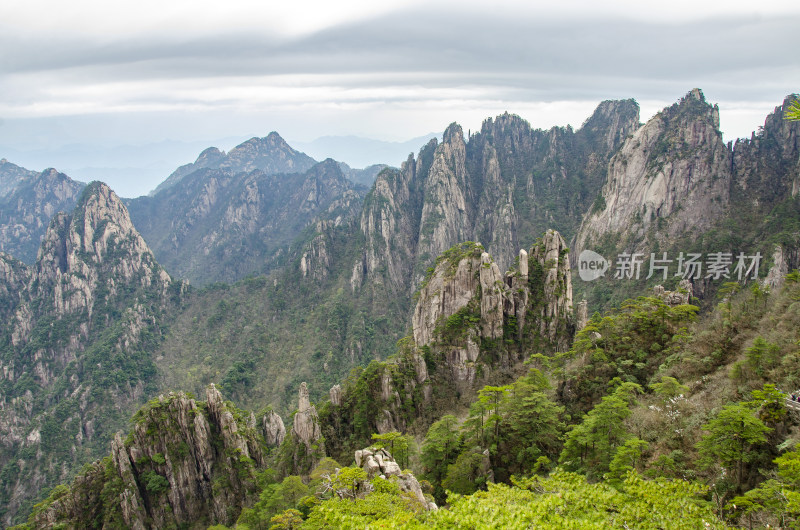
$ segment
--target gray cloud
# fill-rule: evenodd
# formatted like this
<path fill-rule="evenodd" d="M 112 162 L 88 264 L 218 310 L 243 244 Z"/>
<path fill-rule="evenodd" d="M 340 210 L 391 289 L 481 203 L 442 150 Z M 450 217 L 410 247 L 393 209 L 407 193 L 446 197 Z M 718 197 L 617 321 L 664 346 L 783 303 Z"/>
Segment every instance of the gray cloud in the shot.
<path fill-rule="evenodd" d="M 203 38 L 181 39 L 179 34 L 115 41 L 101 47 L 66 33 L 64 37 L 30 38 L 25 42 L 1 42 L 0 63 L 5 74 L 57 73 L 68 80 L 75 75 L 86 81 L 199 78 L 222 78 L 232 76 L 319 74 L 372 74 L 370 86 L 398 84 L 398 73 L 409 75 L 401 84 L 432 83 L 436 86 L 497 85 L 530 92 L 532 97 L 595 97 L 599 89 L 626 89 L 634 81 L 660 97 L 675 94 L 671 85 L 658 92 L 662 82 L 685 84 L 690 81 L 761 71 L 776 73 L 798 70 L 798 57 L 788 52 L 796 42 L 796 28 L 800 26 L 800 16 L 782 18 L 742 17 L 697 21 L 685 24 L 593 19 L 517 19 L 470 14 L 413 11 L 339 26 L 289 41 L 268 35 L 224 33 Z M 732 86 L 731 92 L 746 98 L 760 83 Z"/>
<path fill-rule="evenodd" d="M 270 130 L 308 140 L 327 134 L 363 134 L 367 131 L 387 131 L 387 136 L 406 138 L 434 131 L 454 120 L 479 119 L 504 110 L 521 113 L 544 101 L 595 102 L 605 99 L 634 97 L 657 106 L 674 101 L 693 87 L 703 88 L 713 101 L 741 106 L 742 125 L 728 121 L 735 135 L 747 135 L 754 126 L 752 116 L 763 116 L 763 101 L 779 104 L 781 97 L 800 88 L 800 59 L 795 52 L 799 14 L 754 16 L 742 14 L 682 22 L 642 18 L 628 20 L 595 14 L 583 17 L 429 8 L 411 9 L 347 23 L 293 38 L 227 26 L 206 33 L 178 29 L 137 33 L 135 28 L 121 36 L 103 38 L 66 27 L 57 32 L 25 33 L 21 27 L 0 30 L 0 114 L 8 123 L 0 128 L 0 144 L 24 149 L 23 142 L 36 143 L 42 154 L 50 143 L 84 142 L 129 143 L 161 138 L 219 138 L 229 135 L 265 134 Z"/>

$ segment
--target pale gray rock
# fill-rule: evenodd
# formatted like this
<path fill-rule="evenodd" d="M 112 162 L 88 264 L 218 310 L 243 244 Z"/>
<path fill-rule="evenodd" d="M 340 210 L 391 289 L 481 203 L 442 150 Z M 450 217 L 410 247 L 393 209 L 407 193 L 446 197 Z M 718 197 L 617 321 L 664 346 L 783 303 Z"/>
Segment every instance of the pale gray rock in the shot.
<path fill-rule="evenodd" d="M 340 385 L 336 384 L 331 388 L 329 392 L 330 398 L 331 403 L 335 406 L 341 406 L 342 400 L 342 390 Z"/>
<path fill-rule="evenodd" d="M 577 304 L 575 312 L 576 332 L 581 330 L 587 326 L 588 320 L 588 304 L 587 300 L 583 299 Z"/>
<path fill-rule="evenodd" d="M 541 242 L 533 248 L 531 254 L 539 263 L 543 271 L 543 297 L 539 313 L 539 328 L 541 336 L 562 351 L 567 349 L 571 341 L 571 334 L 568 330 L 573 322 L 573 307 L 571 277 L 568 248 L 564 240 L 559 233 L 553 230 L 548 230 Z"/>
<path fill-rule="evenodd" d="M 773 263 L 762 283 L 766 287 L 773 290 L 778 290 L 783 286 L 786 275 L 789 270 L 787 260 L 785 259 L 783 247 L 779 245 L 775 245 L 772 257 Z"/>
<path fill-rule="evenodd" d="M 481 298 L 481 333 L 483 337 L 494 339 L 501 338 L 503 334 L 504 301 L 507 297 L 504 281 L 498 266 L 485 251 L 481 256 L 480 276 Z"/>
<path fill-rule="evenodd" d="M 379 449 L 367 448 L 355 451 L 355 464 L 366 472 L 369 480 L 377 476 L 381 476 L 389 480 L 396 480 L 401 491 L 411 494 L 427 510 L 437 510 L 436 504 L 426 499 L 419 483 L 415 476 L 411 472 L 404 473 L 392 456 L 385 448 Z"/>
<path fill-rule="evenodd" d="M 479 271 L 481 265 L 480 253 L 461 260 L 457 263 L 454 274 L 450 274 L 451 265 L 448 261 L 439 264 L 426 286 L 420 291 L 419 300 L 415 308 L 412 323 L 414 341 L 419 347 L 428 344 L 434 337 L 434 330 L 439 320 L 447 318 L 464 307 L 474 298 L 479 282 L 475 273 Z"/>
<path fill-rule="evenodd" d="M 310 403 L 309 394 L 306 383 L 304 382 L 300 385 L 298 409 L 294 416 L 292 430 L 295 440 L 302 442 L 308 448 L 322 436 L 317 413 L 315 407 Z"/>
<path fill-rule="evenodd" d="M 274 411 L 270 410 L 262 419 L 262 427 L 264 434 L 266 443 L 268 447 L 277 447 L 281 445 L 286 435 L 286 429 L 281 417 Z"/>
<path fill-rule="evenodd" d="M 628 139 L 609 163 L 607 180 L 601 192 L 606 207 L 598 210 L 594 208 L 587 213 L 576 236 L 573 255 L 578 256 L 583 249 L 590 249 L 604 234 L 625 233 L 638 245 L 643 245 L 646 233 L 654 223 L 659 236 L 672 239 L 689 232 L 698 233 L 706 230 L 724 214 L 730 200 L 731 168 L 731 153 L 723 142 L 719 126 L 719 109 L 707 104 L 701 92 L 694 88 L 677 104 L 658 113 Z"/>

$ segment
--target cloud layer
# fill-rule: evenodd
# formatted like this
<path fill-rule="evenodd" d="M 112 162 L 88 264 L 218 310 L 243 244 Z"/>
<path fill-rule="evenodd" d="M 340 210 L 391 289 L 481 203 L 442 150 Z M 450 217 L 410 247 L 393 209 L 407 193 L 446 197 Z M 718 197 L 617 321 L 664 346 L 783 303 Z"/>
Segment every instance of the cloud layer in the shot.
<path fill-rule="evenodd" d="M 273 2 L 242 0 L 235 2 L 106 2 L 83 0 L 67 3 L 9 0 L 0 7 L 0 114 L 0 146 L 18 142 L 92 141 L 91 132 L 101 123 L 106 141 L 132 142 L 165 138 L 216 137 L 265 133 L 272 129 L 307 140 L 327 134 L 358 134 L 398 140 L 441 129 L 455 119 L 474 127 L 491 114 L 508 110 L 545 126 L 581 122 L 602 99 L 636 97 L 642 105 L 644 118 L 696 86 L 704 89 L 709 100 L 720 103 L 726 137 L 747 135 L 784 96 L 800 88 L 800 61 L 796 49 L 800 10 L 796 2 L 766 1 L 757 6 L 731 1 L 719 12 L 719 3 L 681 0 L 658 6 L 624 0 L 600 3 L 581 0 L 555 4 L 506 1 L 489 8 L 474 3 L 364 2 L 357 0 L 322 4 L 301 0 L 276 8 Z M 37 123 L 55 130 L 20 136 L 19 130 L 34 130 Z"/>

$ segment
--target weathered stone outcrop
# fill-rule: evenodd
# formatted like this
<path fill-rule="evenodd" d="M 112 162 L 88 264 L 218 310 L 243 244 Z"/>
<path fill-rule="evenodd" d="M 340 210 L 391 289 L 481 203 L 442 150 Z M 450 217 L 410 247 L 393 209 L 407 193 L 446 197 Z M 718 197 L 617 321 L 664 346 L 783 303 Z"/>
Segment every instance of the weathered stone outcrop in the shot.
<path fill-rule="evenodd" d="M 105 527 L 158 528 L 193 524 L 202 519 L 212 524 L 232 524 L 239 511 L 257 494 L 256 471 L 266 464 L 256 432 L 225 403 L 213 385 L 207 389 L 207 403 L 199 403 L 182 393 L 172 393 L 152 401 L 137 414 L 132 432 L 125 441 L 118 433 L 112 443 L 111 458 L 94 464 L 76 479 L 68 489 L 63 489 L 46 501 L 46 507 L 35 515 L 32 522 L 35 529 L 65 523 L 75 528 L 91 527 L 99 519 Z"/>
<path fill-rule="evenodd" d="M 131 222 L 125 205 L 104 183 L 94 183 L 87 186 L 72 214 L 57 214 L 49 225 L 35 264 L 29 267 L 4 256 L 0 260 L 0 306 L 6 311 L 0 332 L 13 351 L 0 362 L 0 376 L 12 384 L 4 387 L 10 389 L 22 378 L 28 378 L 39 400 L 25 400 L 24 396 L 0 394 L 4 435 L 0 439 L 0 461 L 10 461 L 23 449 L 37 448 L 39 456 L 8 490 L 0 492 L 0 501 L 9 507 L 5 517 L 10 517 L 25 498 L 41 488 L 64 480 L 90 456 L 98 456 L 99 440 L 110 441 L 114 429 L 123 426 L 123 419 L 99 422 L 98 418 L 123 418 L 141 404 L 146 376 L 152 377 L 151 362 L 141 343 L 160 336 L 163 313 L 183 291 L 158 264 Z M 55 409 L 69 411 L 67 415 L 53 416 Z M 82 366 L 77 371 L 69 366 Z"/>
<path fill-rule="evenodd" d="M 437 506 L 433 501 L 425 498 L 418 480 L 410 471 L 404 472 L 385 448 L 377 449 L 373 447 L 355 451 L 355 463 L 365 471 L 369 480 L 377 476 L 396 481 L 401 491 L 408 494 L 428 510 L 436 510 Z"/>
<path fill-rule="evenodd" d="M 459 247 L 453 247 L 458 250 L 451 256 L 445 254 L 426 284 L 420 291 L 412 322 L 413 333 L 415 343 L 421 346 L 430 343 L 434 338 L 436 328 L 441 322 L 463 308 L 474 299 L 476 290 L 479 284 L 482 249 L 480 245 L 468 243 Z"/>
<path fill-rule="evenodd" d="M 693 289 L 691 282 L 687 279 L 682 279 L 676 291 L 669 291 L 660 285 L 654 287 L 654 295 L 668 305 L 672 307 L 689 303 L 692 297 Z"/>
<path fill-rule="evenodd" d="M 300 385 L 298 409 L 294 416 L 292 429 L 292 433 L 297 441 L 301 442 L 309 448 L 321 437 L 321 432 L 316 408 L 310 404 L 308 388 L 305 382 Z"/>
<path fill-rule="evenodd" d="M 275 412 L 271 410 L 262 418 L 262 428 L 265 440 L 268 447 L 278 447 L 282 444 L 286 434 L 286 429 L 281 417 Z"/>
<path fill-rule="evenodd" d="M 695 88 L 676 104 L 657 114 L 628 138 L 609 163 L 606 183 L 601 192 L 601 196 L 587 213 L 576 237 L 574 256 L 589 247 L 607 233 L 624 233 L 632 249 L 643 243 L 648 229 L 654 225 L 660 237 L 673 239 L 690 231 L 699 232 L 706 230 L 724 214 L 730 198 L 731 168 L 731 153 L 723 142 L 719 126 L 719 109 L 705 102 L 702 92 Z"/>
<path fill-rule="evenodd" d="M 48 169 L 39 174 L 22 169 L 12 164 L 0 162 L 0 192 L 3 187 L 2 181 L 4 176 L 8 176 L 9 166 L 17 169 L 17 174 L 22 173 L 27 176 L 16 179 L 13 186 L 7 189 L 7 194 L 0 193 L 0 252 L 5 252 L 26 263 L 30 264 L 35 261 L 40 244 L 54 215 L 59 212 L 70 211 L 74 208 L 85 184 L 75 181 L 53 169 Z"/>
<path fill-rule="evenodd" d="M 332 405 L 336 406 L 340 406 L 342 403 L 342 391 L 341 386 L 337 384 L 332 387 L 329 392 L 330 400 Z"/>
<path fill-rule="evenodd" d="M 503 329 L 505 300 L 509 297 L 504 280 L 497 265 L 491 258 L 487 252 L 481 254 L 480 276 L 480 303 L 481 325 L 481 336 L 491 339 L 500 339 L 503 335 Z"/>
<path fill-rule="evenodd" d="M 570 345 L 573 332 L 573 325 L 572 321 L 573 309 L 571 277 L 568 246 L 559 233 L 553 230 L 548 230 L 539 244 L 532 249 L 531 256 L 542 274 L 541 281 L 541 287 L 535 286 L 537 297 L 536 301 L 531 303 L 538 319 L 540 336 L 561 351 L 565 351 Z"/>
<path fill-rule="evenodd" d="M 549 230 L 531 250 L 530 255 L 522 250 L 518 267 L 502 276 L 497 265 L 479 244 L 467 243 L 452 248 L 442 255 L 420 291 L 412 322 L 414 342 L 417 348 L 427 347 L 443 353 L 455 383 L 471 385 L 478 370 L 482 348 L 505 349 L 502 339 L 508 339 L 523 349 L 527 343 L 543 349 L 552 348 L 562 350 L 568 348 L 574 331 L 570 267 L 567 245 L 557 231 Z M 500 356 L 506 363 L 513 362 L 519 350 L 515 349 Z M 532 280 L 531 266 L 535 272 Z"/>

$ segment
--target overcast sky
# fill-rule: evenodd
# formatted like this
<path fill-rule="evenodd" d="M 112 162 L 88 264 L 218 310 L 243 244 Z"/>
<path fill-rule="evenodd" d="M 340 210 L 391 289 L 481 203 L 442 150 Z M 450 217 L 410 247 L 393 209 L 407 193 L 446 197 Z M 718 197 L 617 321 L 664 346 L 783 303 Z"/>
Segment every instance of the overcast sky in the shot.
<path fill-rule="evenodd" d="M 218 1 L 178 0 L 1 0 L 0 11 L 0 148 L 14 154 L 36 150 L 40 158 L 71 144 L 113 146 L 178 140 L 192 146 L 225 140 L 234 145 L 238 140 L 276 130 L 288 140 L 309 141 L 324 135 L 353 135 L 396 141 L 441 131 L 453 120 L 475 130 L 485 118 L 507 111 L 521 115 L 536 127 L 570 124 L 578 128 L 601 100 L 633 97 L 641 104 L 643 121 L 696 86 L 721 109 L 721 127 L 727 140 L 749 135 L 787 94 L 800 91 L 800 3 L 796 0 L 729 1 L 683 0 L 660 2 L 617 0 L 536 1 L 448 2 L 382 0 L 293 1 L 237 0 Z M 85 166 L 98 166 L 88 152 Z"/>

